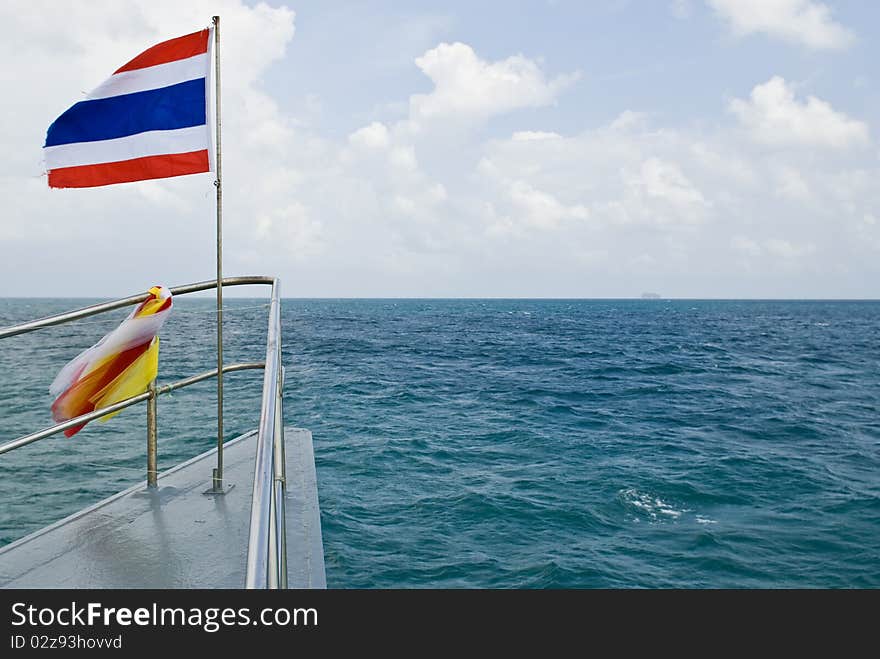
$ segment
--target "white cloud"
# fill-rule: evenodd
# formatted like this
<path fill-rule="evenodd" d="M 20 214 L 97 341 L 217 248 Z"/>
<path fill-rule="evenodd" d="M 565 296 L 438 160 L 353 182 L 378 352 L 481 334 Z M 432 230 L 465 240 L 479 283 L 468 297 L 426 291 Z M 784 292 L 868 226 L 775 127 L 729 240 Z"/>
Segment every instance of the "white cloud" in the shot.
<path fill-rule="evenodd" d="M 692 143 L 690 147 L 690 154 L 696 161 L 700 167 L 719 175 L 730 179 L 739 186 L 752 186 L 757 182 L 754 165 L 740 155 L 729 151 L 722 153 L 703 141 L 699 140 Z"/>
<path fill-rule="evenodd" d="M 387 127 L 383 124 L 379 122 L 375 122 L 363 127 L 352 133 L 349 137 L 349 142 L 354 146 L 369 149 L 384 149 L 388 147 L 389 143 L 389 133 Z"/>
<path fill-rule="evenodd" d="M 537 63 L 518 54 L 493 63 L 480 59 L 469 45 L 442 43 L 416 59 L 416 66 L 435 83 L 431 93 L 411 95 L 408 116 L 394 124 L 371 123 L 348 135 L 350 150 L 340 155 L 349 177 L 360 179 L 383 214 L 374 220 L 383 225 L 393 247 L 423 254 L 448 251 L 452 245 L 469 245 L 476 240 L 471 220 L 482 223 L 478 233 L 521 234 L 525 231 L 555 229 L 567 220 L 583 220 L 589 215 L 584 205 L 567 203 L 525 180 L 501 175 L 488 177 L 493 198 L 481 201 L 482 194 L 471 190 L 468 180 L 481 159 L 481 147 L 470 142 L 470 127 L 493 116 L 518 109 L 551 105 L 576 74 L 549 79 Z M 552 131 L 526 130 L 513 132 L 512 142 L 543 143 L 563 142 L 562 136 Z M 504 216 L 496 214 L 495 207 L 503 208 Z"/>
<path fill-rule="evenodd" d="M 544 140 L 557 139 L 561 139 L 561 135 L 555 132 L 541 131 L 518 131 L 512 134 L 511 140 L 516 141 Z"/>
<path fill-rule="evenodd" d="M 294 260 L 304 260 L 313 255 L 320 254 L 323 248 L 321 223 L 311 218 L 308 209 L 300 202 L 293 200 L 284 206 L 265 210 L 255 218 L 255 235 L 258 240 L 280 246 L 285 256 Z"/>
<path fill-rule="evenodd" d="M 762 252 L 761 246 L 755 241 L 744 236 L 735 236 L 731 242 L 733 248 L 746 254 L 749 256 L 754 257 L 760 256 Z"/>
<path fill-rule="evenodd" d="M 796 201 L 806 202 L 810 200 L 811 196 L 809 186 L 797 168 L 787 165 L 781 165 L 776 172 L 776 176 L 778 193 L 783 196 Z"/>
<path fill-rule="evenodd" d="M 645 192 L 648 196 L 664 200 L 681 207 L 707 205 L 704 197 L 684 175 L 676 164 L 662 161 L 654 156 L 644 161 L 642 165 L 639 178 L 634 183 L 644 188 Z"/>
<path fill-rule="evenodd" d="M 868 125 L 845 114 L 834 110 L 830 104 L 811 95 L 803 103 L 795 98 L 794 90 L 778 75 L 765 82 L 754 87 L 748 100 L 735 99 L 730 102 L 729 108 L 756 141 L 771 146 L 814 146 L 841 149 L 856 146 L 864 146 L 870 143 Z"/>
<path fill-rule="evenodd" d="M 744 282 L 767 295 L 793 295 L 797 289 L 792 282 L 811 280 L 813 295 L 821 294 L 833 268 L 867 268 L 876 255 L 877 230 L 863 219 L 880 215 L 880 195 L 870 181 L 880 174 L 876 165 L 861 168 L 852 166 L 871 155 L 863 150 L 814 156 L 795 149 L 768 150 L 723 127 L 675 129 L 651 126 L 645 118 L 635 123 L 619 117 L 600 128 L 549 139 L 508 139 L 489 142 L 479 169 L 487 235 L 510 253 L 513 245 L 531 245 L 537 254 L 544 239 L 553 239 L 555 263 L 570 257 L 573 268 L 607 280 L 627 280 L 652 272 L 657 283 L 681 276 L 689 285 L 718 296 L 716 285 L 729 280 L 732 292 Z M 578 256 L 588 252 L 606 255 L 600 260 L 586 260 Z M 582 207 L 585 217 L 577 220 L 570 211 Z M 644 283 L 646 289 L 666 286 Z"/>
<path fill-rule="evenodd" d="M 418 170 L 418 163 L 414 148 L 410 145 L 397 146 L 392 149 L 390 155 L 390 162 L 396 169 L 414 172 Z"/>
<path fill-rule="evenodd" d="M 832 19 L 831 11 L 825 4 L 811 0 L 707 0 L 719 15 L 728 21 L 733 32 L 740 36 L 761 33 L 817 49 L 840 49 L 848 47 L 856 40 L 853 33 Z"/>
<path fill-rule="evenodd" d="M 584 220 L 588 218 L 589 212 L 584 206 L 579 204 L 567 207 L 552 195 L 537 189 L 522 181 L 515 181 L 509 184 L 508 192 L 511 201 L 522 213 L 527 223 L 535 227 L 548 229 L 557 227 L 562 220 L 568 218 Z"/>
<path fill-rule="evenodd" d="M 643 129 L 647 124 L 647 117 L 644 113 L 636 112 L 629 110 L 624 110 L 611 124 L 611 129 L 621 131 L 636 129 Z"/>
<path fill-rule="evenodd" d="M 785 261 L 792 261 L 813 255 L 817 251 L 815 245 L 811 243 L 800 243 L 789 240 L 774 238 L 766 239 L 759 242 L 738 234 L 730 243 L 733 248 L 753 258 L 760 257 L 767 257 L 771 259 L 781 259 Z"/>
<path fill-rule="evenodd" d="M 800 244 L 794 243 L 788 240 L 778 239 L 772 239 L 765 242 L 765 248 L 771 255 L 785 259 L 795 259 L 811 255 L 816 251 L 815 245 L 811 244 Z"/>
<path fill-rule="evenodd" d="M 533 131 L 527 138 L 516 132 L 509 140 L 496 140 L 489 145 L 477 171 L 487 190 L 492 190 L 501 197 L 490 200 L 493 212 L 486 219 L 493 226 L 515 227 L 525 236 L 531 228 L 566 232 L 577 226 L 592 229 L 621 225 L 674 227 L 700 224 L 706 217 L 711 205 L 694 181 L 687 176 L 677 159 L 683 150 L 676 134 L 642 128 L 643 119 L 621 132 L 620 125 L 636 114 L 626 113 L 603 128 L 571 137 L 554 134 L 536 139 Z"/>
<path fill-rule="evenodd" d="M 564 75 L 548 80 L 538 64 L 520 54 L 496 62 L 488 62 L 478 57 L 469 44 L 457 43 L 442 43 L 415 60 L 416 64 L 435 84 L 434 90 L 428 94 L 413 95 L 410 100 L 411 114 L 414 119 L 443 117 L 484 118 L 522 108 L 547 106 L 553 104 L 560 92 L 576 80 L 577 74 Z"/>
<path fill-rule="evenodd" d="M 551 191 L 540 188 L 529 172 L 511 170 L 504 151 L 499 151 L 488 157 L 484 157 L 476 168 L 482 184 L 480 188 L 491 195 L 483 203 L 483 218 L 488 224 L 490 234 L 527 236 L 532 229 L 549 231 L 563 229 L 566 221 L 584 221 L 590 218 L 589 209 L 582 203 L 564 203 Z M 495 145 L 503 149 L 517 144 L 541 142 L 545 140 L 520 140 L 513 138 Z M 560 135 L 550 140 L 564 140 Z M 498 163 L 492 158 L 499 158 Z"/>

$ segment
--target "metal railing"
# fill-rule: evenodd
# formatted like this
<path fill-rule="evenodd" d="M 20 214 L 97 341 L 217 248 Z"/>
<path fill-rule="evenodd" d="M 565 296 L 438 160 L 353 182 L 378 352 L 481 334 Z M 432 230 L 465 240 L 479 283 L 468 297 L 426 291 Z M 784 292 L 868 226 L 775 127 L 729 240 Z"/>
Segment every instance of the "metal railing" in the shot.
<path fill-rule="evenodd" d="M 282 414 L 282 389 L 283 375 L 281 367 L 280 285 L 277 279 L 273 287 L 269 310 L 266 351 L 261 410 L 255 466 L 246 575 L 246 588 L 287 588 L 285 512 L 284 508 L 285 480 L 285 468 Z"/>
<path fill-rule="evenodd" d="M 284 501 L 286 492 L 282 400 L 283 371 L 281 364 L 280 279 L 261 276 L 223 278 L 222 287 L 258 284 L 272 285 L 265 361 L 223 365 L 222 373 L 262 368 L 264 373 L 260 422 L 258 431 L 246 572 L 246 588 L 287 588 L 286 542 Z M 76 426 L 145 401 L 147 405 L 147 487 L 157 487 L 157 396 L 218 376 L 219 369 L 214 369 L 159 387 L 154 380 L 147 391 L 108 406 L 0 444 L 0 455 L 54 435 Z M 11 337 L 137 304 L 149 298 L 148 292 L 0 329 L 0 339 Z M 217 280 L 212 280 L 170 288 L 173 296 L 217 288 Z M 218 465 L 222 465 L 222 444 L 217 444 Z M 222 405 L 218 405 L 218 417 L 222 416 Z"/>

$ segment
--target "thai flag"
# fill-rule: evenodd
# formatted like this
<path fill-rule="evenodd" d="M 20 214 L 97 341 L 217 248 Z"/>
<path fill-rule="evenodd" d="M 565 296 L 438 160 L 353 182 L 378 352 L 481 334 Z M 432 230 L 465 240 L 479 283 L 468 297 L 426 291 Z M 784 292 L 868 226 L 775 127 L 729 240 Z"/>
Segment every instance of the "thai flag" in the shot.
<path fill-rule="evenodd" d="M 166 41 L 151 47 L 120 68 L 107 80 L 56 119 L 48 129 L 44 150 L 49 186 L 55 188 L 90 187 L 213 171 L 213 150 L 210 127 L 210 64 L 209 51 L 213 27 Z"/>

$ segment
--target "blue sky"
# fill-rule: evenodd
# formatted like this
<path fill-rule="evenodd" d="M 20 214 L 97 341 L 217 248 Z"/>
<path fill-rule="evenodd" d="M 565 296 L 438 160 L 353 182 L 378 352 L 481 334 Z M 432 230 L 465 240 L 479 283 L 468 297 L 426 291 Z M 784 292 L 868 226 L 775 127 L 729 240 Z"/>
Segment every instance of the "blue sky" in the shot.
<path fill-rule="evenodd" d="M 673 126 L 715 119 L 723 110 L 725 97 L 746 94 L 756 83 L 777 75 L 809 84 L 811 93 L 834 97 L 842 111 L 867 115 L 880 109 L 880 96 L 854 91 L 855 80 L 877 75 L 877 50 L 870 33 L 858 37 L 858 26 L 879 25 L 880 6 L 867 2 L 833 3 L 833 17 L 857 35 L 857 42 L 843 49 L 817 49 L 760 34 L 737 38 L 711 7 L 695 0 L 686 4 L 687 15 L 677 16 L 673 2 L 560 2 L 336 3 L 330 12 L 322 2 L 300 3 L 296 6 L 298 33 L 289 46 L 290 56 L 268 69 L 266 84 L 289 88 L 294 83 L 327 100 L 328 129 L 357 129 L 359 121 L 384 118 L 377 110 L 394 98 L 404 105 L 410 93 L 430 91 L 430 83 L 413 64 L 414 59 L 442 41 L 471 44 L 485 60 L 499 60 L 518 53 L 541 62 L 549 75 L 580 70 L 583 78 L 563 95 L 556 106 L 504 118 L 500 123 L 519 125 L 531 121 L 548 123 L 558 130 L 578 131 L 613 120 L 624 109 L 640 109 Z"/>
<path fill-rule="evenodd" d="M 171 285 L 213 276 L 213 190 L 209 174 L 88 190 L 48 191 L 39 154 L 46 128 L 57 115 L 136 53 L 159 41 L 205 26 L 214 12 L 222 15 L 226 273 L 281 275 L 288 296 L 625 297 L 652 291 L 675 297 L 876 297 L 880 270 L 880 102 L 877 33 L 880 3 L 801 0 L 707 0 L 555 2 L 192 2 L 86 2 L 9 2 L 0 7 L 4 85 L 8 92 L 0 136 L 7 158 L 0 168 L 0 192 L 8 202 L 1 223 L 0 295 L 122 295 L 160 283 Z"/>

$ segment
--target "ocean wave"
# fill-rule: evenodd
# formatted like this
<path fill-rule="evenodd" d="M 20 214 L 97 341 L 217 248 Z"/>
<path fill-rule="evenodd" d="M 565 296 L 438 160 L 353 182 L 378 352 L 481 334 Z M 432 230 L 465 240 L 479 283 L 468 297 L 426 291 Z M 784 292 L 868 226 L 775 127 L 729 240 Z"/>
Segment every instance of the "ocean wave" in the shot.
<path fill-rule="evenodd" d="M 617 493 L 624 507 L 639 515 L 646 516 L 653 520 L 678 520 L 684 513 L 691 512 L 686 508 L 679 508 L 655 495 L 632 488 L 624 488 Z"/>

